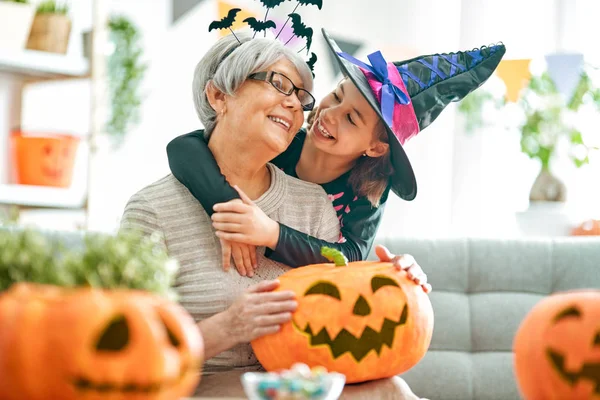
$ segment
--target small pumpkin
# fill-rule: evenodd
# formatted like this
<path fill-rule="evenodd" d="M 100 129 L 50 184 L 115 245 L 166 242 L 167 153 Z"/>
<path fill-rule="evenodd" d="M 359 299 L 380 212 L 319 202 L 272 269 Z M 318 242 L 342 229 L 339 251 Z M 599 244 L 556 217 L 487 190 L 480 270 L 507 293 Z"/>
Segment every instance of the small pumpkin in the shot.
<path fill-rule="evenodd" d="M 535 305 L 522 322 L 516 334 L 513 346 L 515 355 L 515 373 L 519 387 L 524 398 L 528 400 L 556 399 L 583 400 L 600 400 L 600 290 L 581 290 L 555 294 L 547 297 Z"/>
<path fill-rule="evenodd" d="M 600 236 L 600 220 L 591 219 L 583 222 L 578 226 L 572 230 L 572 236 Z"/>
<path fill-rule="evenodd" d="M 30 135 L 15 131 L 12 136 L 13 140 L 17 179 L 19 184 L 47 186 L 66 188 L 71 186 L 76 155 L 79 142 L 79 138 L 68 135 Z"/>
<path fill-rule="evenodd" d="M 147 292 L 132 290 L 105 290 L 86 288 L 67 289 L 56 286 L 27 283 L 17 283 L 0 295 L 0 398 L 4 400 L 92 399 L 177 399 L 192 394 L 199 382 L 203 351 L 203 344 L 199 331 L 191 317 L 178 304 Z"/>
<path fill-rule="evenodd" d="M 288 369 L 295 363 L 305 363 L 311 367 L 322 366 L 328 370 L 344 374 L 348 383 L 361 382 L 394 376 L 410 369 L 420 361 L 429 347 L 433 330 L 433 310 L 428 297 L 420 287 L 406 277 L 406 273 L 398 271 L 391 263 L 363 261 L 349 263 L 339 266 L 330 263 L 307 266 L 289 271 L 279 277 L 280 285 L 279 290 L 291 290 L 296 293 L 298 307 L 292 316 L 292 321 L 283 325 L 278 333 L 262 337 L 252 342 L 253 349 L 260 363 L 269 371 Z"/>

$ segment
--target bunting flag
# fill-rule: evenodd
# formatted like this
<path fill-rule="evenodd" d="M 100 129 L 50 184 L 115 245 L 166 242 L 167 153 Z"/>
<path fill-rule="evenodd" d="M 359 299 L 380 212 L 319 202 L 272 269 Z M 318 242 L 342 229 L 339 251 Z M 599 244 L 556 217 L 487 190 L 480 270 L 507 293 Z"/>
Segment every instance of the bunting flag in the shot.
<path fill-rule="evenodd" d="M 342 51 L 353 56 L 354 56 L 363 45 L 362 43 L 358 43 L 344 39 L 338 37 L 333 35 L 330 35 L 336 42 Z M 332 70 L 335 76 L 341 73 L 341 71 L 338 65 L 338 62 L 335 56 L 328 51 Z"/>
<path fill-rule="evenodd" d="M 236 8 L 240 8 L 242 9 L 237 15 L 234 23 L 230 29 L 235 30 L 248 27 L 247 24 L 243 22 L 246 18 L 253 17 L 257 19 L 262 20 L 264 15 L 262 17 L 248 11 L 239 6 L 223 1 L 219 0 L 217 10 L 218 8 L 218 14 L 215 18 L 215 20 L 219 20 L 226 16 L 231 9 Z M 231 34 L 231 32 L 229 29 L 220 29 L 218 30 L 220 38 Z"/>
<path fill-rule="evenodd" d="M 579 81 L 581 76 L 583 64 L 583 55 L 578 53 L 563 53 L 561 54 L 552 54 L 546 55 L 547 72 L 555 84 L 557 89 L 563 96 L 566 102 L 570 99 Z"/>
<path fill-rule="evenodd" d="M 496 74 L 504 81 L 506 88 L 506 100 L 509 102 L 516 102 L 519 98 L 521 90 L 526 87 L 531 78 L 530 65 L 531 59 L 516 59 L 514 60 L 502 60 L 496 70 Z"/>

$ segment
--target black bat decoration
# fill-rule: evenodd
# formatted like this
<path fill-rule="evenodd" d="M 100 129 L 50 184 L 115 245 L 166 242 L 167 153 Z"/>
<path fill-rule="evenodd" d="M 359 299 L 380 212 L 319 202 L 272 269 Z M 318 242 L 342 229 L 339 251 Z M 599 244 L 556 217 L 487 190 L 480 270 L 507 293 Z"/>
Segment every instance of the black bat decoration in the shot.
<path fill-rule="evenodd" d="M 287 0 L 259 0 L 264 6 L 270 9 L 271 9 L 279 5 L 285 1 Z M 319 1 L 321 0 L 316 0 Z"/>
<path fill-rule="evenodd" d="M 243 20 L 243 22 L 246 22 L 251 28 L 253 30 L 256 32 L 260 32 L 265 31 L 270 28 L 276 28 L 276 24 L 275 22 L 271 20 L 263 21 L 259 21 L 255 18 L 254 17 L 250 17 Z"/>
<path fill-rule="evenodd" d="M 322 0 L 298 0 L 298 3 L 302 5 L 316 5 L 320 11 L 322 7 Z"/>
<path fill-rule="evenodd" d="M 294 14 L 299 6 L 302 5 L 313 5 L 317 6 L 320 11 L 322 7 L 322 0 L 297 0 L 298 2 L 292 12 L 292 14 Z M 278 33 L 276 37 L 277 39 L 289 21 L 290 19 L 288 16 L 288 18 Z M 312 34 L 311 37 L 312 39 Z"/>
<path fill-rule="evenodd" d="M 307 55 L 311 46 L 313 33 L 313 29 L 304 25 L 299 14 L 294 13 L 289 15 L 292 21 L 292 27 L 294 34 L 286 43 L 286 45 L 292 40 L 293 36 L 302 37 L 306 39 L 306 44 L 305 48 L 307 49 Z"/>
<path fill-rule="evenodd" d="M 209 32 L 215 29 L 231 29 L 235 20 L 237 13 L 241 11 L 238 7 L 233 9 L 229 10 L 227 16 L 223 18 L 219 21 L 213 21 L 209 26 Z"/>
<path fill-rule="evenodd" d="M 309 61 L 306 62 L 310 69 L 312 74 L 313 78 L 315 78 L 314 70 L 314 66 L 317 60 L 317 55 L 313 52 L 310 57 Z"/>

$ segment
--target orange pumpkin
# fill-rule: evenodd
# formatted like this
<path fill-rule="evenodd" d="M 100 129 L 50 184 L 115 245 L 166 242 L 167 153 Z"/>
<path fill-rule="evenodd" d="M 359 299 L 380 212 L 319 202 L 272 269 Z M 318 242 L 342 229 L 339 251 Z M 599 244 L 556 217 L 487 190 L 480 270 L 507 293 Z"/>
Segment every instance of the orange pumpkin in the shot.
<path fill-rule="evenodd" d="M 19 184 L 48 186 L 66 188 L 71 186 L 77 148 L 80 140 L 76 137 L 65 135 L 45 135 L 41 136 L 25 135 L 20 132 L 14 132 L 12 136 L 14 149 L 14 157 L 16 164 L 17 181 Z"/>
<path fill-rule="evenodd" d="M 14 285 L 0 296 L 0 398 L 4 400 L 91 399 L 135 399 L 140 400 L 163 399 L 176 399 L 192 394 L 199 381 L 203 350 L 203 341 L 193 319 L 179 305 L 145 292 L 129 290 L 67 289 L 52 286 L 21 283 Z"/>
<path fill-rule="evenodd" d="M 327 264 L 312 265 L 289 271 L 279 277 L 281 284 L 279 290 L 293 290 L 296 294 L 298 307 L 292 316 L 292 322 L 283 325 L 278 333 L 260 338 L 251 343 L 259 362 L 269 371 L 287 369 L 297 362 L 305 363 L 311 367 L 322 366 L 328 370 L 344 374 L 348 383 L 359 382 L 394 376 L 411 368 L 419 362 L 429 347 L 433 330 L 433 310 L 428 297 L 419 286 L 407 278 L 405 272 L 400 272 L 390 263 L 364 261 L 349 263 L 346 267 Z"/>
<path fill-rule="evenodd" d="M 515 363 L 515 371 L 519 387 L 525 399 L 534 400 L 568 399 L 573 400 L 600 400 L 600 290 L 583 290 L 555 294 L 540 301 L 528 314 L 519 327 L 514 341 Z"/>
<path fill-rule="evenodd" d="M 591 219 L 593 220 L 588 220 L 580 224 L 580 225 L 573 229 L 572 234 L 574 236 L 600 236 L 600 220 L 595 220 Z"/>

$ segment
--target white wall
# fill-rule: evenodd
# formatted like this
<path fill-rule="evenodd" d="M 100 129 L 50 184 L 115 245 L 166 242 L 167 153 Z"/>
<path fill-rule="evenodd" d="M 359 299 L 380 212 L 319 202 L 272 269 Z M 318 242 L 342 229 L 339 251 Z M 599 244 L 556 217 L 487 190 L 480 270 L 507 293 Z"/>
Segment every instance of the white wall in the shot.
<path fill-rule="evenodd" d="M 299 10 L 315 31 L 313 49 L 319 56 L 315 94 L 319 99 L 335 85 L 319 27 L 325 26 L 332 34 L 363 40 L 367 44 L 358 57 L 363 58 L 371 51 L 382 49 L 385 55 L 393 53 L 410 56 L 417 52 L 421 54 L 465 50 L 500 41 L 507 45 L 507 58 L 540 57 L 557 49 L 557 6 L 573 7 L 576 3 L 587 7 L 582 17 L 581 6 L 569 14 L 588 19 L 596 0 L 557 1 L 543 0 L 402 0 L 378 0 L 367 3 L 363 0 L 325 0 L 324 9 L 319 12 L 313 7 L 303 7 Z M 380 235 L 437 236 L 460 235 L 497 235 L 510 234 L 512 227 L 510 219 L 514 212 L 526 206 L 529 188 L 537 172 L 537 165 L 520 154 L 517 133 L 491 129 L 469 136 L 464 134 L 453 104 L 429 127 L 405 146 L 416 173 L 419 187 L 417 199 L 409 203 L 391 196 Z M 135 191 L 169 173 L 165 147 L 173 137 L 201 127 L 192 106 L 191 85 L 193 69 L 200 58 L 217 37 L 216 32 L 208 33 L 208 24 L 217 17 L 216 1 L 206 0 L 171 27 L 170 0 L 123 0 L 113 2 L 112 9 L 126 12 L 141 28 L 150 68 L 145 83 L 146 96 L 142 109 L 142 123 L 129 134 L 125 145 L 116 152 L 102 155 L 104 170 L 93 182 L 95 192 L 103 194 L 92 210 L 92 225 L 94 229 L 110 230 L 116 227 L 126 201 Z M 571 22 L 566 25 L 562 46 L 582 45 L 578 38 L 587 38 L 586 52 L 594 45 L 592 32 L 584 33 L 581 24 Z M 83 93 L 67 101 L 61 98 L 61 106 L 69 111 L 68 118 L 75 125 L 82 125 L 86 111 Z M 259 2 L 252 0 L 231 0 L 229 2 L 262 12 Z M 578 172 L 576 182 L 589 182 L 591 172 Z M 293 2 L 284 2 L 282 7 L 293 8 Z M 285 8 L 280 14 L 292 11 Z M 596 46 L 592 54 L 599 54 Z M 582 193 L 572 190 L 573 195 Z"/>

